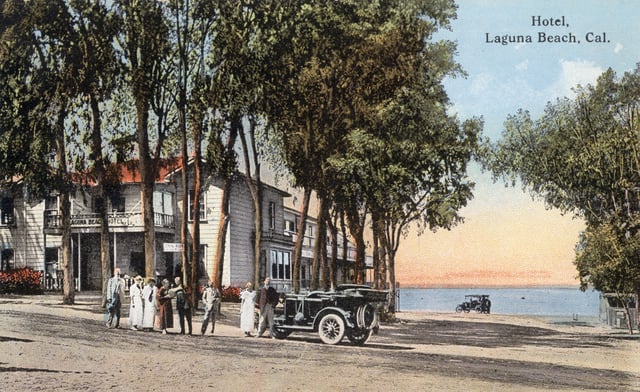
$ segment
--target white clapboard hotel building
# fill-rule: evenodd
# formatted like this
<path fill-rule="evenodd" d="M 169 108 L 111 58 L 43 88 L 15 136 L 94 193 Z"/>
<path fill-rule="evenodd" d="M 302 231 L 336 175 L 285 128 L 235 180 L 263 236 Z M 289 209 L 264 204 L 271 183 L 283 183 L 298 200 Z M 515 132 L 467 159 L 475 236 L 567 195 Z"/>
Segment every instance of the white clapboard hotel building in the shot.
<path fill-rule="evenodd" d="M 35 201 L 25 199 L 23 185 L 19 182 L 0 191 L 0 270 L 26 267 L 43 272 L 43 284 L 46 289 L 59 289 L 61 281 L 60 260 L 61 231 L 58 196 L 53 194 L 44 200 Z M 120 165 L 121 183 L 118 191 L 108 196 L 109 235 L 112 263 L 128 276 L 144 275 L 143 223 L 139 172 L 130 165 Z M 263 225 L 261 259 L 261 275 L 269 276 L 280 292 L 291 287 L 291 264 L 298 212 L 285 206 L 285 200 L 291 197 L 288 193 L 271 185 L 263 184 Z M 181 167 L 174 161 L 170 161 L 159 170 L 154 189 L 154 217 L 156 237 L 156 273 L 160 276 L 172 276 L 178 273 L 180 262 L 179 252 L 182 200 L 186 195 L 191 205 L 193 189 L 185 193 L 181 185 Z M 71 211 L 72 254 L 76 288 L 80 290 L 95 290 L 101 288 L 100 243 L 100 219 L 94 208 L 94 200 L 91 186 L 78 186 L 72 196 Z M 222 285 L 241 287 L 253 278 L 253 215 L 251 197 L 243 174 L 235 175 L 231 192 Z M 210 272 L 216 246 L 222 190 L 222 181 L 208 175 L 205 179 L 200 201 L 200 216 L 201 270 Z M 306 287 L 310 278 L 312 253 L 316 230 L 315 220 L 311 218 L 307 223 L 301 266 L 301 287 Z M 348 256 L 346 261 L 339 260 L 338 281 L 344 283 L 343 270 L 352 275 L 352 265 L 355 256 L 352 244 L 348 243 Z M 367 256 L 367 265 L 371 265 L 371 258 Z"/>

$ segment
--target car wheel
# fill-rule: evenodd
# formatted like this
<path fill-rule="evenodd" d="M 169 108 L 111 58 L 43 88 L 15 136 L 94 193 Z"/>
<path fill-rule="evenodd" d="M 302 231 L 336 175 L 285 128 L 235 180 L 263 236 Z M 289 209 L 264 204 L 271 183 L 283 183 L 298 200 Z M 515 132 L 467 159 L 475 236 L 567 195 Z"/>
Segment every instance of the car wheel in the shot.
<path fill-rule="evenodd" d="M 371 335 L 372 331 L 371 329 L 353 328 L 347 332 L 347 336 L 350 341 L 355 345 L 361 346 L 364 345 Z"/>
<path fill-rule="evenodd" d="M 463 309 L 461 305 L 460 305 L 456 306 L 455 312 L 456 311 L 458 313 L 462 312 Z"/>
<path fill-rule="evenodd" d="M 344 336 L 345 332 L 345 325 L 343 319 L 338 315 L 333 313 L 329 313 L 322 318 L 318 326 L 318 333 L 321 340 L 326 344 L 334 345 L 340 342 Z"/>
<path fill-rule="evenodd" d="M 276 326 L 275 325 L 272 331 L 272 336 L 276 338 L 277 339 L 284 339 L 288 337 L 292 332 L 291 330 L 283 329 Z"/>

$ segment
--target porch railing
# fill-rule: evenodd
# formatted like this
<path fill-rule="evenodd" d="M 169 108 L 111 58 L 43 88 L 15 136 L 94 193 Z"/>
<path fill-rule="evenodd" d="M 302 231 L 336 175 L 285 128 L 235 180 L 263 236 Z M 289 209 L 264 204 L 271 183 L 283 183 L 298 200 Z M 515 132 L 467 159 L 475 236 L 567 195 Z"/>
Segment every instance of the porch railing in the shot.
<path fill-rule="evenodd" d="M 128 213 L 123 213 L 117 212 L 108 214 L 109 226 L 114 228 L 131 227 L 143 227 L 142 213 L 138 212 Z M 103 221 L 97 213 L 90 213 L 88 214 L 75 214 L 71 216 L 71 228 L 90 227 L 99 227 Z M 60 214 L 56 212 L 46 211 L 44 218 L 45 228 L 50 229 L 57 229 L 61 228 L 61 223 Z M 156 212 L 154 215 L 154 223 L 156 227 L 174 228 L 174 216 Z"/>
<path fill-rule="evenodd" d="M 46 291 L 62 291 L 64 282 L 64 280 L 61 274 L 56 275 L 55 277 L 49 274 L 47 274 L 43 271 L 39 271 L 41 272 L 41 288 Z M 74 290 L 79 292 L 79 278 L 74 278 Z"/>

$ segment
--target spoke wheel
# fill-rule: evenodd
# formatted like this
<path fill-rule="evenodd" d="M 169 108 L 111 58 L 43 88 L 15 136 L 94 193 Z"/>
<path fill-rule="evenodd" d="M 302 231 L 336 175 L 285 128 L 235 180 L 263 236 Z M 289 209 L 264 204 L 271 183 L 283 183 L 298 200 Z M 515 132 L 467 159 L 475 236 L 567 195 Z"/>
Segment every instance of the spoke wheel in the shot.
<path fill-rule="evenodd" d="M 461 305 L 458 305 L 455 310 L 457 313 L 461 313 L 463 309 Z"/>
<path fill-rule="evenodd" d="M 347 333 L 348 339 L 355 345 L 360 346 L 364 345 L 371 335 L 372 331 L 371 329 L 352 328 Z"/>
<path fill-rule="evenodd" d="M 333 313 L 329 313 L 322 318 L 319 324 L 318 329 L 318 333 L 321 340 L 326 344 L 335 345 L 341 341 L 345 334 L 345 325 L 343 319 L 338 315 Z"/>

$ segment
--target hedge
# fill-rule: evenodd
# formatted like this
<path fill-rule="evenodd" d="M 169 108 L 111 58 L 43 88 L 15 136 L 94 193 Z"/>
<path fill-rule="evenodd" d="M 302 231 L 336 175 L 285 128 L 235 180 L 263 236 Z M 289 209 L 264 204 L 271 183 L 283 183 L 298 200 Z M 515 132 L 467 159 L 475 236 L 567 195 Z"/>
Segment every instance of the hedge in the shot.
<path fill-rule="evenodd" d="M 0 294 L 12 293 L 17 294 L 38 294 L 42 293 L 41 282 L 41 271 L 35 271 L 29 268 L 23 268 L 0 272 Z"/>

